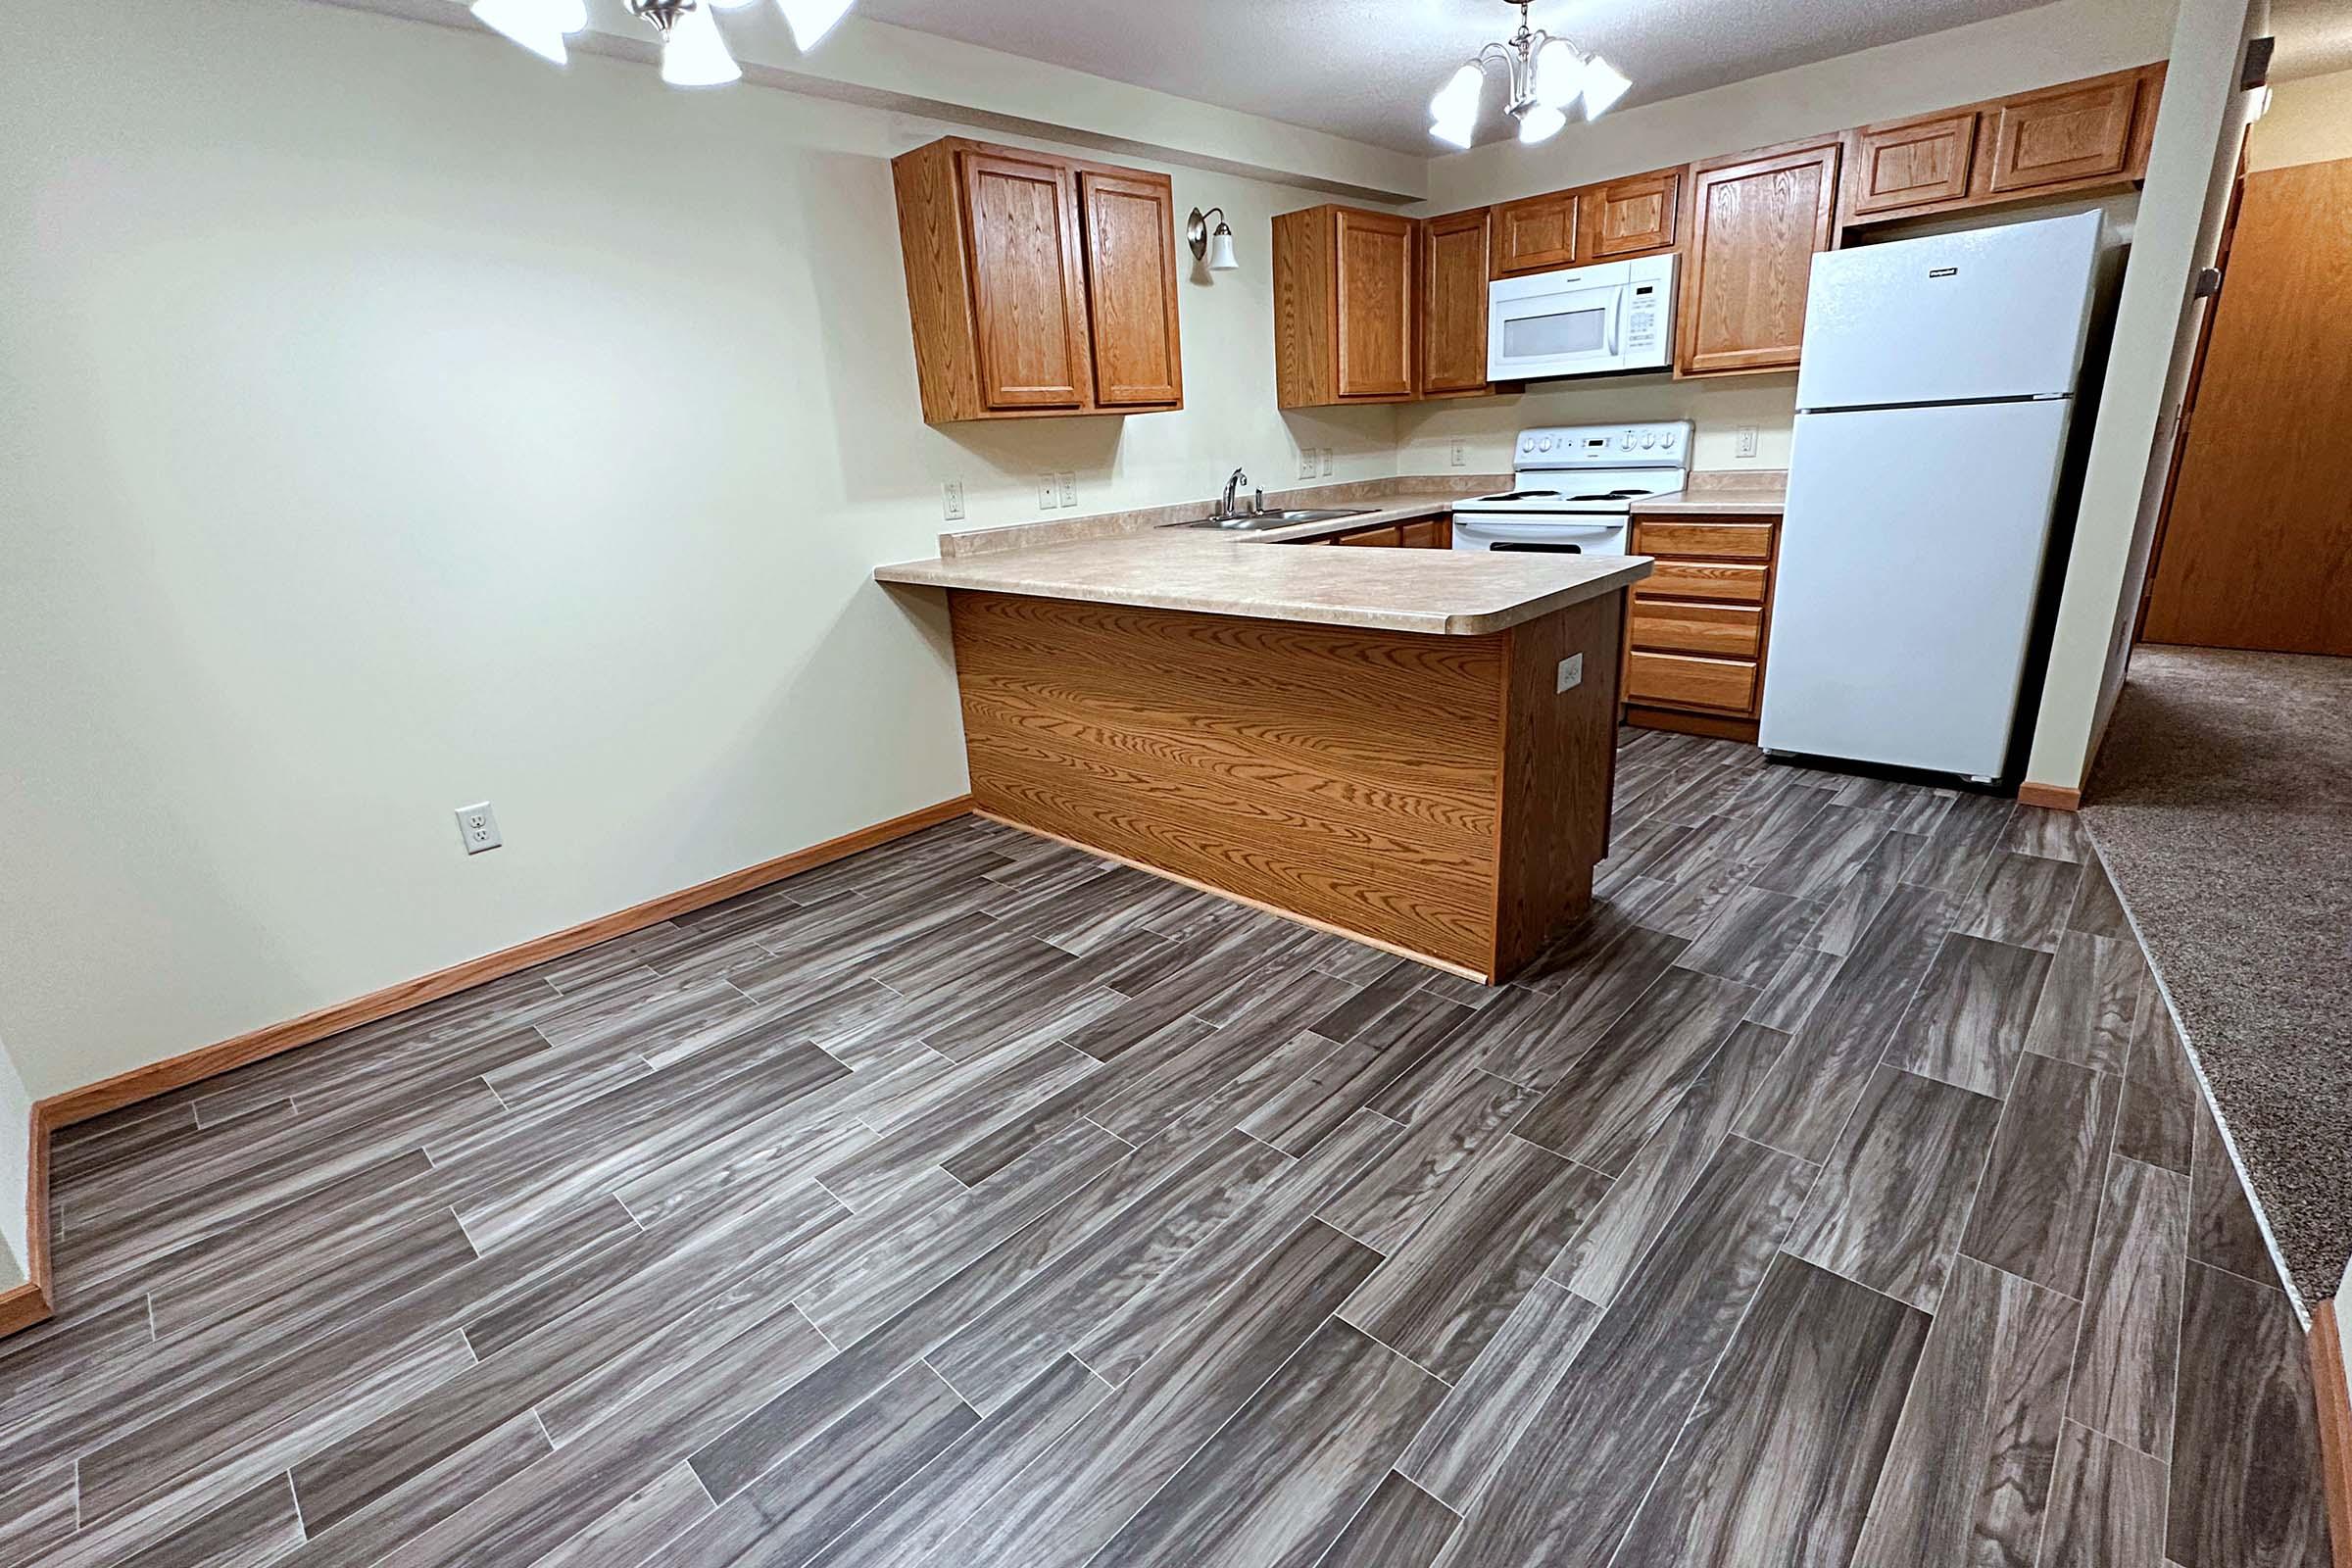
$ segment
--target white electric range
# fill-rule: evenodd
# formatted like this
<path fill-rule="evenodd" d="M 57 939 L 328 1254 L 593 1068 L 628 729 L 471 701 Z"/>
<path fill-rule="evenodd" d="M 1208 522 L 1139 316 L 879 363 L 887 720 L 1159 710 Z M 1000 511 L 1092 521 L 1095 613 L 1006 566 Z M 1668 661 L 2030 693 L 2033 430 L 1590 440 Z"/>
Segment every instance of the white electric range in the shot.
<path fill-rule="evenodd" d="M 1455 502 L 1453 509 L 1452 546 L 1457 550 L 1621 555 L 1629 553 L 1633 501 L 1681 493 L 1690 467 L 1692 425 L 1687 421 L 1620 425 L 1538 428 L 1521 431 L 1516 447 L 1514 484 L 1510 492 Z"/>

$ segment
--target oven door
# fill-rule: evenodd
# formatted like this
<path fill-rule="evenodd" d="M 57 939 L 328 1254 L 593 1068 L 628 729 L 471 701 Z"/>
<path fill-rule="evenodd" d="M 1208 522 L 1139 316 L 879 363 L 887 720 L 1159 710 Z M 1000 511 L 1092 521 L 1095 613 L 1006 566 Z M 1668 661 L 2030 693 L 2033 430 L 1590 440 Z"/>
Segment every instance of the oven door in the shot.
<path fill-rule="evenodd" d="M 1594 278 L 1588 272 L 1569 271 L 1498 280 L 1490 285 L 1489 331 L 1489 375 L 1496 381 L 1522 380 L 1606 372 L 1623 368 L 1623 318 L 1626 285 L 1622 275 Z M 1622 267 L 1612 267 L 1610 274 L 1622 273 Z"/>
<path fill-rule="evenodd" d="M 1457 510 L 1453 515 L 1452 542 L 1454 550 L 1620 556 L 1628 553 L 1630 519 L 1622 516 L 1543 516 L 1469 514 Z"/>

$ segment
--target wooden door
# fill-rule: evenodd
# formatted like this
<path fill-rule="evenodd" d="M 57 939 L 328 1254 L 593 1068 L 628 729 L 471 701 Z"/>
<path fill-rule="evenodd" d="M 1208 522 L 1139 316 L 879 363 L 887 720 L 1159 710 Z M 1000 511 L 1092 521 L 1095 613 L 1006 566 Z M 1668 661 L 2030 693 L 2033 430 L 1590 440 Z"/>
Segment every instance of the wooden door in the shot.
<path fill-rule="evenodd" d="M 1494 208 L 1494 274 L 1498 276 L 1562 268 L 1573 265 L 1578 259 L 1578 192 L 1559 191 L 1507 203 Z"/>
<path fill-rule="evenodd" d="M 1682 172 L 1679 168 L 1608 182 L 1594 187 L 1582 198 L 1590 236 L 1586 254 L 1593 261 L 1621 258 L 1670 248 L 1675 244 Z"/>
<path fill-rule="evenodd" d="M 1340 397 L 1400 397 L 1412 394 L 1414 275 L 1412 262 L 1414 221 L 1404 217 L 1344 209 L 1336 209 L 1337 391 Z"/>
<path fill-rule="evenodd" d="M 1848 212 L 1857 217 L 1966 197 L 1979 118 L 1974 109 L 1899 123 L 1861 127 L 1850 134 L 1846 178 L 1851 186 Z"/>
<path fill-rule="evenodd" d="M 1423 396 L 1464 395 L 1489 391 L 1487 368 L 1488 347 L 1489 214 L 1483 209 L 1428 220 L 1422 229 L 1420 304 L 1421 343 L 1419 389 Z"/>
<path fill-rule="evenodd" d="M 1171 185 L 1165 181 L 1084 170 L 1079 173 L 1079 194 L 1083 213 L 1095 399 L 1103 406 L 1171 405 L 1182 401 L 1182 385 Z"/>
<path fill-rule="evenodd" d="M 2032 189 L 2047 184 L 2121 173 L 2131 162 L 2134 115 L 2142 81 L 2138 73 L 2126 73 L 2082 83 L 2003 99 L 1994 118 L 1991 171 L 1987 188 L 1996 193 Z"/>
<path fill-rule="evenodd" d="M 2352 159 L 2247 174 L 2232 243 L 2147 608 L 2144 635 L 2148 641 L 2352 657 L 2352 485 L 2345 481 L 2342 432 L 2352 421 Z"/>
<path fill-rule="evenodd" d="M 1085 282 L 1070 169 L 1056 161 L 999 152 L 962 154 L 966 228 L 983 400 L 992 408 L 1071 407 L 1087 403 L 1088 366 Z"/>
<path fill-rule="evenodd" d="M 1799 358 L 1812 255 L 1831 244 L 1841 141 L 1834 138 L 1777 148 L 1695 166 L 1692 182 L 1692 231 L 1679 311 L 1677 369 L 1685 375 L 1790 368 Z"/>

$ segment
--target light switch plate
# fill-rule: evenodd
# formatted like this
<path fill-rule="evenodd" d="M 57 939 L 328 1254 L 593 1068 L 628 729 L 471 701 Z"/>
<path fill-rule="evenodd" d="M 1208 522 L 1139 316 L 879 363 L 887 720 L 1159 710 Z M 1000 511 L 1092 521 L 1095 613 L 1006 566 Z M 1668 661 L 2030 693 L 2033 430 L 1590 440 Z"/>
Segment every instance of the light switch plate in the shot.
<path fill-rule="evenodd" d="M 1564 694 L 1581 685 L 1584 660 L 1581 653 L 1559 661 L 1557 667 L 1555 694 Z"/>
<path fill-rule="evenodd" d="M 1065 509 L 1074 507 L 1076 502 L 1075 475 L 1073 471 L 1060 471 L 1057 477 L 1058 498 L 1060 506 Z"/>
<path fill-rule="evenodd" d="M 1450 443 L 1450 466 L 1457 468 L 1465 466 L 1465 441 L 1457 438 Z"/>
<path fill-rule="evenodd" d="M 1042 510 L 1053 510 L 1058 506 L 1058 484 L 1055 474 L 1047 471 L 1039 476 L 1039 505 Z"/>

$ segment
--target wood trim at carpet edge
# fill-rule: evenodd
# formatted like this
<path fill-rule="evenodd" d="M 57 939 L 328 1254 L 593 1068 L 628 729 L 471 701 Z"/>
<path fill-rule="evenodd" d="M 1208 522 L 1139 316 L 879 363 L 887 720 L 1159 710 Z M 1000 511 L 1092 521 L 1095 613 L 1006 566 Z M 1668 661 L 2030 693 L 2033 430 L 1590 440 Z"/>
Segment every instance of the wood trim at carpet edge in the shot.
<path fill-rule="evenodd" d="M 466 962 L 43 1100 L 35 1107 L 36 1120 L 52 1131 L 366 1024 L 708 906 L 970 812 L 973 801 L 967 794 Z"/>
<path fill-rule="evenodd" d="M 27 1282 L 0 1294 L 0 1339 L 38 1324 L 53 1316 L 48 1190 L 49 1142 L 47 1122 L 39 1105 L 34 1105 L 28 1118 L 27 1191 L 26 1196 Z"/>
<path fill-rule="evenodd" d="M 2082 799 L 2081 789 L 2030 782 L 2020 785 L 2018 797 L 2020 804 L 2040 808 L 2071 811 L 2080 809 Z"/>
<path fill-rule="evenodd" d="M 2352 1387 L 2348 1387 L 2335 1301 L 2323 1301 L 2315 1311 L 2309 1337 L 2322 1450 L 2321 1478 L 2330 1532 L 2332 1561 L 2336 1568 L 2352 1568 Z"/>
<path fill-rule="evenodd" d="M 1095 845 L 1079 841 L 992 810 L 976 808 L 973 814 L 1187 887 L 1256 909 L 1291 922 L 1364 945 L 1486 985 L 1497 982 L 1474 968 L 1267 903 Z"/>

